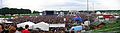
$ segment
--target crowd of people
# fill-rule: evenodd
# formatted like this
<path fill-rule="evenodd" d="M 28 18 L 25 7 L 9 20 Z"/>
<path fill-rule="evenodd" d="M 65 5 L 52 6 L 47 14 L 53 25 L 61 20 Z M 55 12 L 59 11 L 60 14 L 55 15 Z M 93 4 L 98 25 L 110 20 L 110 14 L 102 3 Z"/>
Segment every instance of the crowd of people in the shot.
<path fill-rule="evenodd" d="M 63 19 L 63 17 L 51 16 L 34 16 L 32 17 L 26 16 L 22 17 L 21 17 L 14 19 L 13 18 L 13 22 L 20 22 L 21 23 L 26 21 L 30 21 L 35 23 L 44 22 L 54 24 L 52 23 L 56 24 L 54 23 L 59 23 L 60 21 L 60 23 L 64 22 Z"/>
<path fill-rule="evenodd" d="M 29 25 L 25 25 L 25 28 L 21 27 L 17 27 L 16 25 L 10 24 L 0 24 L 0 33 L 66 33 L 66 32 L 63 27 L 55 28 L 50 28 L 50 31 L 45 31 L 38 28 L 34 29 L 29 29 Z"/>
<path fill-rule="evenodd" d="M 37 31 L 29 29 L 29 25 L 25 25 L 25 28 L 21 27 L 18 28 L 16 25 L 10 24 L 12 25 L 0 24 L 0 33 L 39 33 L 38 29 Z"/>
<path fill-rule="evenodd" d="M 24 16 L 20 17 L 20 16 L 9 21 L 20 23 L 21 23 L 29 21 L 36 23 L 43 22 L 50 24 L 63 24 L 61 23 L 65 24 L 65 27 L 49 28 L 51 29 L 48 31 L 44 31 L 40 29 L 33 29 L 28 31 L 27 29 L 29 28 L 25 27 L 25 29 L 21 28 L 23 27 L 17 28 L 16 26 L 12 25 L 11 26 L 14 26 L 12 27 L 11 28 L 12 30 L 13 28 L 15 29 L 11 31 L 14 32 L 15 33 L 15 32 L 19 33 L 23 33 L 24 30 L 26 31 L 26 30 L 31 33 L 37 33 L 35 32 L 44 33 L 73 33 L 73 31 L 69 32 L 69 29 L 76 25 L 77 25 L 84 27 L 83 29 L 86 30 L 88 30 L 89 26 L 88 24 L 91 24 L 89 23 L 95 19 L 91 16 L 87 16 L 84 14 L 80 14 L 82 15 L 70 16 L 69 15 L 61 17 L 54 15 L 40 16 Z M 10 26 L 8 27 L 6 27 L 10 33 L 11 30 L 10 29 Z M 3 31 L 7 29 L 3 28 L 2 28 Z M 79 33 L 82 31 L 76 31 Z M 0 25 L 3 27 L 5 26 Z M 90 20 L 90 21 L 87 20 L 91 19 Z M 75 19 L 74 20 L 74 18 L 75 18 Z M 87 23 L 84 23 L 85 22 Z M 83 26 L 83 25 L 84 25 L 85 26 Z M 28 27 L 29 27 L 29 26 L 28 25 Z"/>
<path fill-rule="evenodd" d="M 28 16 L 24 16 L 20 17 L 19 15 L 19 17 L 12 20 L 12 22 L 17 22 L 21 23 L 26 21 L 30 21 L 35 23 L 44 22 L 54 24 L 62 23 L 67 22 L 73 22 L 72 19 L 73 18 L 76 16 L 68 16 L 70 15 L 61 17 L 54 15 L 48 15 L 46 16 L 30 16 L 32 17 Z M 89 18 L 85 15 L 81 15 L 83 14 L 79 15 L 77 16 L 79 16 L 85 20 L 86 19 L 87 19 Z M 66 20 L 64 20 L 65 17 Z"/>
<path fill-rule="evenodd" d="M 0 25 L 0 33 L 15 33 L 16 32 L 16 28 L 18 28 L 14 25 L 7 25 L 3 24 L 5 25 L 1 24 Z"/>

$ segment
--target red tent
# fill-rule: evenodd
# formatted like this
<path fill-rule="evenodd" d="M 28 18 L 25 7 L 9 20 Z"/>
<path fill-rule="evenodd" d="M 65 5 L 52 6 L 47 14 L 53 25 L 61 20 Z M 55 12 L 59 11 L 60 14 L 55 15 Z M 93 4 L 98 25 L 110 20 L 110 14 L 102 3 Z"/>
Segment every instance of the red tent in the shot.
<path fill-rule="evenodd" d="M 112 15 L 103 15 L 104 18 L 110 18 L 108 19 L 113 18 L 115 17 Z"/>

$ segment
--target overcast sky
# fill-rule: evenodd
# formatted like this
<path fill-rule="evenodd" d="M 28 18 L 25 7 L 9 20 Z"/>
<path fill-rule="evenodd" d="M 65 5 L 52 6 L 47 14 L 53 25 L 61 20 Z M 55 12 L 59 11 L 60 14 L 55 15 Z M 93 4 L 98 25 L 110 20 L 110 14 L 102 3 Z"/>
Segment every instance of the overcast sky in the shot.
<path fill-rule="evenodd" d="M 0 1 L 1 4 L 0 4 L 0 7 L 10 7 L 10 8 L 24 8 L 24 9 L 38 10 L 38 11 L 41 11 L 41 10 L 86 10 L 87 7 L 86 7 L 86 0 L 2 0 L 2 1 Z M 89 0 L 89 8 L 91 10 L 95 9 L 95 10 L 117 10 L 120 9 L 120 0 Z M 93 6 L 95 6 L 93 7 Z M 1 2 L 2 2 L 2 3 Z"/>

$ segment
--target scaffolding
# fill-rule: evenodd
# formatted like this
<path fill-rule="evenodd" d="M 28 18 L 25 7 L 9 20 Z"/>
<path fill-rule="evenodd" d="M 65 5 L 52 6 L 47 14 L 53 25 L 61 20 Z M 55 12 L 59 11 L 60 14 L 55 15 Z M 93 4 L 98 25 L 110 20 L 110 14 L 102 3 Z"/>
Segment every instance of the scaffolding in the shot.
<path fill-rule="evenodd" d="M 80 12 L 75 10 L 72 10 L 68 12 L 67 15 L 71 16 L 75 16 L 79 14 L 80 14 Z"/>

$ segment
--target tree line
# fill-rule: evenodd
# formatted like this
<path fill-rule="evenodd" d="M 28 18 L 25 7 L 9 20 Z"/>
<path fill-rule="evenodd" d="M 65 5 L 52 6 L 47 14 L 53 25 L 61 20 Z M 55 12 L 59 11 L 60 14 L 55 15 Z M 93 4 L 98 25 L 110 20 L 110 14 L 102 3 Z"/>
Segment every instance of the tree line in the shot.
<path fill-rule="evenodd" d="M 30 9 L 24 9 L 20 8 L 22 9 L 13 8 L 3 7 L 5 8 L 1 8 L 0 11 L 0 15 L 11 14 L 11 15 L 16 14 L 31 14 L 32 13 Z M 97 11 L 104 12 L 114 12 L 119 13 L 120 11 L 120 10 L 95 10 L 96 13 Z M 33 13 L 41 13 L 38 11 L 33 11 Z M 86 12 L 88 12 L 87 10 Z M 90 10 L 89 12 L 91 12 Z"/>
<path fill-rule="evenodd" d="M 24 9 L 20 8 L 22 9 L 13 8 L 9 8 L 5 7 L 6 8 L 1 8 L 0 11 L 1 16 L 2 15 L 9 14 L 13 15 L 14 14 L 30 14 L 31 12 L 32 11 L 28 9 Z"/>

